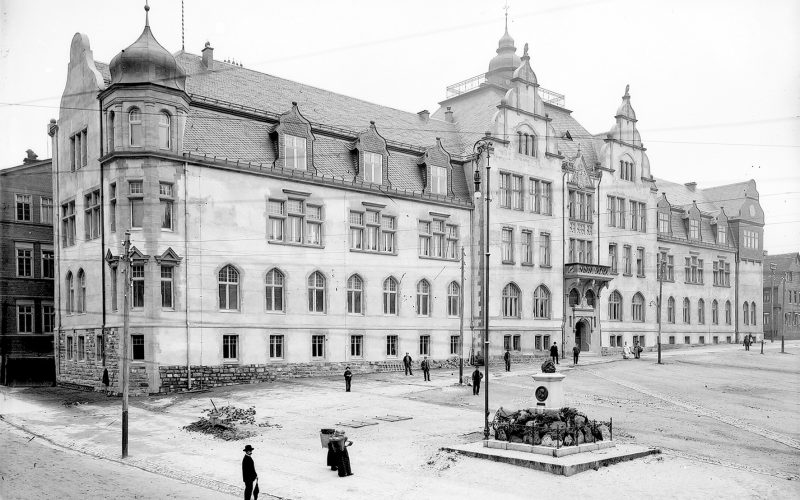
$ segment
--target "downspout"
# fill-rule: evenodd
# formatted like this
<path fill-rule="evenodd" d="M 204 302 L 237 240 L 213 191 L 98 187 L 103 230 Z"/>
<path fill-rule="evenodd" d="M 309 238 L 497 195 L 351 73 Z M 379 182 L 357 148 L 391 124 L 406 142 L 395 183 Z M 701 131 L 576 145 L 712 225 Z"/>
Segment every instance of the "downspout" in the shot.
<path fill-rule="evenodd" d="M 187 391 L 192 389 L 192 375 L 190 361 L 190 341 L 189 318 L 189 271 L 188 234 L 188 204 L 187 200 L 188 192 L 188 161 L 184 161 L 184 198 L 183 202 L 184 208 L 184 243 L 185 275 L 186 277 L 184 289 L 185 301 L 185 321 L 186 343 L 187 388 Z"/>
<path fill-rule="evenodd" d="M 100 186 L 100 191 L 101 221 L 100 230 L 101 234 L 100 263 L 101 289 L 102 318 L 101 323 L 101 331 L 102 343 L 101 347 L 102 365 L 106 367 L 106 352 L 105 348 L 106 340 L 106 288 L 105 265 L 104 253 L 105 247 L 105 195 L 103 169 L 103 162 L 99 162 Z M 104 154 L 103 102 L 101 97 L 98 95 L 99 105 L 100 157 L 101 159 Z"/>
<path fill-rule="evenodd" d="M 735 270 L 734 291 L 735 295 L 734 312 L 734 342 L 738 344 L 739 328 L 739 281 L 739 272 L 740 252 L 737 244 L 737 250 L 735 254 Z"/>
<path fill-rule="evenodd" d="M 597 259 L 596 261 L 599 266 L 601 261 L 600 248 L 600 210 L 601 202 L 600 204 L 601 197 L 600 186 L 602 179 L 603 175 L 603 171 L 601 169 L 600 176 L 598 180 L 597 191 L 597 208 L 595 214 L 597 218 Z M 596 302 L 600 298 L 596 297 Z"/>
<path fill-rule="evenodd" d="M 472 354 L 474 346 L 474 313 L 476 309 L 475 298 L 475 283 L 473 269 L 474 271 L 474 251 L 470 251 L 470 321 L 469 325 L 470 331 L 470 355 L 469 359 L 472 360 Z M 470 248 L 475 248 L 475 244 L 472 244 L 474 236 L 474 220 L 475 204 L 469 213 L 470 229 L 470 240 L 471 244 Z"/>
<path fill-rule="evenodd" d="M 566 324 L 566 306 L 567 294 L 564 275 L 566 270 L 566 220 L 570 213 L 564 214 L 564 209 L 566 197 L 566 183 L 565 178 L 568 171 L 564 170 L 562 177 L 562 259 L 562 328 L 561 326 L 562 333 L 561 352 L 563 360 L 564 358 Z"/>
<path fill-rule="evenodd" d="M 56 285 L 58 293 L 59 304 L 53 304 L 58 314 L 58 328 L 54 333 L 54 345 L 55 357 L 54 355 L 56 384 L 60 374 L 60 334 L 62 330 L 62 316 L 60 304 L 62 298 L 60 266 L 63 248 L 60 247 L 61 238 L 60 229 L 60 206 L 58 147 L 58 126 L 53 118 L 48 128 L 48 132 L 51 137 L 53 151 L 51 169 L 54 169 L 53 176 L 55 187 L 55 198 L 58 203 L 54 203 L 55 218 L 54 229 L 54 248 L 58 248 L 58 258 L 56 261 Z"/>

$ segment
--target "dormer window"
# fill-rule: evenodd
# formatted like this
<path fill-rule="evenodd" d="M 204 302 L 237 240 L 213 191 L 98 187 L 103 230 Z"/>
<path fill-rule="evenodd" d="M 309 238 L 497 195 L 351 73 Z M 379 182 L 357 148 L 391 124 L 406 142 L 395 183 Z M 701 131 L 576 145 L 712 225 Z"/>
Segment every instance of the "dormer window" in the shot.
<path fill-rule="evenodd" d="M 382 177 L 383 155 L 369 152 L 365 152 L 364 155 L 364 172 L 363 170 L 364 181 L 369 183 L 382 184 L 383 176 Z"/>
<path fill-rule="evenodd" d="M 159 147 L 162 149 L 171 149 L 171 116 L 166 112 L 162 112 L 159 116 Z"/>
<path fill-rule="evenodd" d="M 430 187 L 430 192 L 434 194 L 445 195 L 447 194 L 447 171 L 446 167 L 431 166 L 430 169 L 431 174 Z"/>
<path fill-rule="evenodd" d="M 306 138 L 285 134 L 285 168 L 301 170 L 306 170 L 306 160 L 307 156 L 306 147 Z"/>
<path fill-rule="evenodd" d="M 621 160 L 620 163 L 620 179 L 633 182 L 635 179 L 635 166 L 632 162 Z"/>
<path fill-rule="evenodd" d="M 723 245 L 727 244 L 727 230 L 724 224 L 717 223 L 717 244 Z"/>
<path fill-rule="evenodd" d="M 141 113 L 138 108 L 132 108 L 129 113 L 129 129 L 130 147 L 142 147 L 142 122 Z"/>
<path fill-rule="evenodd" d="M 689 239 L 700 240 L 700 223 L 699 219 L 689 219 Z"/>
<path fill-rule="evenodd" d="M 663 211 L 658 211 L 658 233 L 664 235 L 670 235 L 670 216 L 669 212 Z"/>

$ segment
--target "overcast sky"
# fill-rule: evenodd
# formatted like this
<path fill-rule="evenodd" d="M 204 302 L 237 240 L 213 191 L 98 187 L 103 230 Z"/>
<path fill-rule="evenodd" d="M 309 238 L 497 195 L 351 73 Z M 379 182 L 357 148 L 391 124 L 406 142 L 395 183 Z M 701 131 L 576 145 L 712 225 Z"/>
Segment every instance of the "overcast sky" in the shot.
<path fill-rule="evenodd" d="M 680 183 L 694 181 L 703 187 L 756 179 L 766 216 L 765 247 L 770 253 L 800 251 L 800 3 L 796 0 L 738 1 L 734 0 L 604 1 L 509 0 L 509 30 L 521 55 L 523 44 L 529 42 L 531 63 L 541 86 L 566 95 L 566 106 L 592 134 L 609 130 L 626 84 L 631 84 L 632 103 L 654 175 Z M 234 58 L 246 67 L 407 111 L 436 110 L 447 86 L 486 71 L 503 31 L 504 0 L 312 1 L 266 2 L 186 0 L 185 13 L 185 50 L 198 54 L 209 40 L 218 59 Z M 64 86 L 71 38 L 77 31 L 88 35 L 96 61 L 108 62 L 138 37 L 144 24 L 143 1 L 58 1 L 0 0 L 0 169 L 20 164 L 28 147 L 45 159 L 51 155 L 45 124 L 58 116 L 58 101 Z M 171 52 L 181 50 L 181 4 L 179 0 L 151 0 L 150 23 L 157 40 Z"/>

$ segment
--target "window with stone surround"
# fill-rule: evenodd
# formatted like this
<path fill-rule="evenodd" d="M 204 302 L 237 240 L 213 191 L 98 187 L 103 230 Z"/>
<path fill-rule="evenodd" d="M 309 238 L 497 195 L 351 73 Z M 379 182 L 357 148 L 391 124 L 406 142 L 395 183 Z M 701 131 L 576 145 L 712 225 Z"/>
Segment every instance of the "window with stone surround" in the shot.
<path fill-rule="evenodd" d="M 529 210 L 534 213 L 539 213 L 543 215 L 552 215 L 552 183 L 549 181 L 539 179 L 529 178 L 529 185 L 528 195 L 529 199 Z"/>
<path fill-rule="evenodd" d="M 144 308 L 145 304 L 145 268 L 144 264 L 133 264 L 130 266 L 131 274 L 131 283 L 132 293 L 131 308 L 138 309 Z"/>
<path fill-rule="evenodd" d="M 34 249 L 32 243 L 25 243 L 15 242 L 16 266 L 16 276 L 20 277 L 33 278 L 33 259 Z"/>
<path fill-rule="evenodd" d="M 386 356 L 394 358 L 398 356 L 398 335 L 386 335 Z"/>
<path fill-rule="evenodd" d="M 99 238 L 101 230 L 101 221 L 100 212 L 101 208 L 100 199 L 100 190 L 98 189 L 85 195 L 84 200 L 84 219 L 85 239 L 86 241 Z"/>
<path fill-rule="evenodd" d="M 551 242 L 550 233 L 540 233 L 540 266 L 545 267 L 550 267 L 551 263 L 550 257 L 551 253 L 550 251 L 551 247 L 550 242 Z"/>
<path fill-rule="evenodd" d="M 535 290 L 533 296 L 533 315 L 534 319 L 550 319 L 550 291 L 546 286 L 540 285 Z"/>
<path fill-rule="evenodd" d="M 33 333 L 34 329 L 34 303 L 31 301 L 25 301 L 20 300 L 16 301 L 17 323 L 17 333 Z"/>
<path fill-rule="evenodd" d="M 447 168 L 431 165 L 430 168 L 431 175 L 430 192 L 434 194 L 447 195 Z"/>
<path fill-rule="evenodd" d="M 683 323 L 688 324 L 692 323 L 691 322 L 691 316 L 690 312 L 691 310 L 690 305 L 690 301 L 688 298 L 684 298 L 683 303 Z"/>
<path fill-rule="evenodd" d="M 460 354 L 460 335 L 450 335 L 450 348 L 449 352 L 451 356 Z"/>
<path fill-rule="evenodd" d="M 50 303 L 42 303 L 42 333 L 51 333 L 55 331 L 55 309 L 54 304 Z"/>
<path fill-rule="evenodd" d="M 26 194 L 15 194 L 16 208 L 16 221 L 32 221 L 32 195 Z"/>
<path fill-rule="evenodd" d="M 718 302 L 716 299 L 712 301 L 712 324 L 717 325 L 719 324 L 719 309 Z"/>
<path fill-rule="evenodd" d="M 635 322 L 645 322 L 645 315 L 644 306 L 645 302 L 644 298 L 641 294 L 637 292 L 634 296 L 632 300 L 632 320 Z"/>
<path fill-rule="evenodd" d="M 278 200 L 272 199 L 268 201 L 269 229 L 268 239 L 273 243 L 281 243 L 317 247 L 322 246 L 322 233 L 323 219 L 322 206 L 317 204 L 311 204 L 302 199 L 290 198 L 286 200 Z"/>
<path fill-rule="evenodd" d="M 134 361 L 145 361 L 145 354 L 144 335 L 138 334 L 133 334 L 130 336 L 131 340 L 131 359 Z"/>
<path fill-rule="evenodd" d="M 174 267 L 171 265 L 160 265 L 160 281 L 161 303 L 161 307 L 165 309 L 174 309 Z"/>
<path fill-rule="evenodd" d="M 239 335 L 232 335 L 223 335 L 223 346 L 222 344 L 223 360 L 225 362 L 234 362 L 238 361 L 239 345 Z"/>
<path fill-rule="evenodd" d="M 508 283 L 503 289 L 502 294 L 502 318 L 520 318 L 519 299 L 520 301 L 520 290 L 516 284 L 512 283 Z"/>
<path fill-rule="evenodd" d="M 503 264 L 514 264 L 514 253 L 513 228 L 506 227 L 502 229 L 501 236 L 501 259 Z"/>
<path fill-rule="evenodd" d="M 675 300 L 673 297 L 669 297 L 667 305 L 667 322 L 673 324 L 675 323 Z"/>
<path fill-rule="evenodd" d="M 66 339 L 66 359 L 70 361 L 74 359 L 74 350 L 73 337 L 71 336 L 67 336 Z"/>
<path fill-rule="evenodd" d="M 364 354 L 363 347 L 364 339 L 363 335 L 350 335 L 350 356 L 353 358 L 363 358 Z"/>
<path fill-rule="evenodd" d="M 320 271 L 316 271 L 308 277 L 308 312 L 325 313 L 326 309 L 325 303 L 326 285 L 326 281 L 324 276 Z"/>
<path fill-rule="evenodd" d="M 41 245 L 41 277 L 47 279 L 54 279 L 55 275 L 55 266 L 54 251 L 52 246 L 46 245 Z"/>
<path fill-rule="evenodd" d="M 109 216 L 110 232 L 116 232 L 116 219 L 117 197 L 117 187 L 116 183 L 111 183 L 109 187 Z"/>
<path fill-rule="evenodd" d="M 79 269 L 77 274 L 78 284 L 77 309 L 77 313 L 86 313 L 86 277 L 85 273 L 83 269 Z"/>
<path fill-rule="evenodd" d="M 523 265 L 533 265 L 533 236 L 531 230 L 521 230 L 521 257 Z"/>
<path fill-rule="evenodd" d="M 454 281 L 448 285 L 447 292 L 447 315 L 450 317 L 455 317 L 459 316 L 460 312 L 460 286 Z"/>
<path fill-rule="evenodd" d="M 95 359 L 97 362 L 101 362 L 102 358 L 103 346 L 103 336 L 101 335 L 97 335 L 96 337 L 95 348 Z"/>
<path fill-rule="evenodd" d="M 67 315 L 73 314 L 74 310 L 74 299 L 75 295 L 74 282 L 74 278 L 72 272 L 68 271 L 65 278 L 65 288 L 66 292 L 65 295 L 66 302 L 65 306 L 65 310 Z"/>
<path fill-rule="evenodd" d="M 168 150 L 171 149 L 171 115 L 165 111 L 159 112 L 158 132 L 159 148 Z"/>
<path fill-rule="evenodd" d="M 311 342 L 311 353 L 312 359 L 321 359 L 325 358 L 325 335 L 312 335 Z"/>
<path fill-rule="evenodd" d="M 416 308 L 418 316 L 430 316 L 431 312 L 431 297 L 430 285 L 427 280 L 423 279 L 418 282 L 416 288 Z"/>
<path fill-rule="evenodd" d="M 285 286 L 284 288 L 285 278 L 280 270 L 273 268 L 268 271 L 265 278 L 266 310 L 272 312 L 283 312 L 284 310 Z"/>
<path fill-rule="evenodd" d="M 143 181 L 129 181 L 129 192 L 128 196 L 130 208 L 130 227 L 133 229 L 139 229 L 143 227 L 144 215 L 144 196 Z"/>
<path fill-rule="evenodd" d="M 636 260 L 637 270 L 637 277 L 645 277 L 645 249 L 641 247 L 637 247 L 637 256 Z"/>
<path fill-rule="evenodd" d="M 609 243 L 609 264 L 611 273 L 618 273 L 618 247 L 616 243 Z"/>
<path fill-rule="evenodd" d="M 161 229 L 170 230 L 174 230 L 174 185 L 171 183 L 160 182 L 159 185 L 160 223 Z"/>
<path fill-rule="evenodd" d="M 665 210 L 660 210 L 658 213 L 658 233 L 661 235 L 668 235 L 671 233 L 670 218 L 670 213 Z"/>
<path fill-rule="evenodd" d="M 698 312 L 697 310 L 698 318 L 698 324 L 702 325 L 705 324 L 705 302 L 703 299 L 699 299 L 698 302 Z"/>
<path fill-rule="evenodd" d="M 284 359 L 284 335 L 269 335 L 269 358 L 272 360 L 279 360 Z"/>
<path fill-rule="evenodd" d="M 731 318 L 732 316 L 731 303 L 730 301 L 726 301 L 725 309 L 725 313 L 726 325 L 731 325 L 732 320 Z"/>
<path fill-rule="evenodd" d="M 70 166 L 71 172 L 86 166 L 88 162 L 87 153 L 87 129 L 83 129 L 83 130 L 74 134 L 70 138 Z"/>
<path fill-rule="evenodd" d="M 129 145 L 132 147 L 139 147 L 143 146 L 143 139 L 142 116 L 140 110 L 137 108 L 133 108 L 128 112 L 129 132 Z"/>
<path fill-rule="evenodd" d="M 362 278 L 356 274 L 347 279 L 347 314 L 363 315 L 364 313 L 363 307 L 364 301 L 364 287 Z"/>
<path fill-rule="evenodd" d="M 63 204 L 61 214 L 62 218 L 61 222 L 62 244 L 65 247 L 69 247 L 75 244 L 76 235 L 75 212 L 75 200 Z"/>
<path fill-rule="evenodd" d="M 85 361 L 86 357 L 85 336 L 79 334 L 77 345 L 77 357 L 78 361 Z"/>
<path fill-rule="evenodd" d="M 386 315 L 398 315 L 398 281 L 393 277 L 389 277 L 384 280 L 383 285 L 383 313 Z"/>
<path fill-rule="evenodd" d="M 350 251 L 363 251 L 375 253 L 395 254 L 395 242 L 396 220 L 395 216 L 385 214 L 377 207 L 364 210 L 351 210 L 349 215 L 350 237 Z"/>
<path fill-rule="evenodd" d="M 430 356 L 430 335 L 419 335 L 419 356 Z"/>

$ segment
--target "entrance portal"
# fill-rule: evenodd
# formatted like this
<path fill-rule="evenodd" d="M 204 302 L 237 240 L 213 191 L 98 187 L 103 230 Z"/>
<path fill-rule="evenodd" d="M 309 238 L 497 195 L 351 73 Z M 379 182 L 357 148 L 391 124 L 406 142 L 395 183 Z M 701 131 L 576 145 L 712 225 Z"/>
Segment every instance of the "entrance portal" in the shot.
<path fill-rule="evenodd" d="M 575 345 L 579 346 L 581 351 L 586 351 L 590 350 L 590 334 L 588 325 L 585 320 L 580 320 L 582 321 L 578 321 L 575 327 Z"/>

